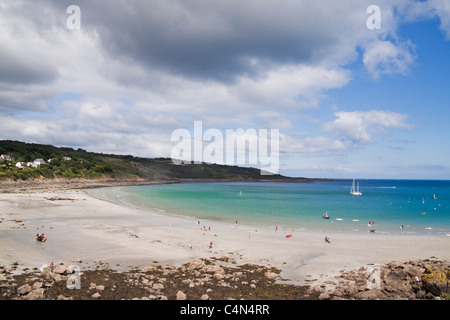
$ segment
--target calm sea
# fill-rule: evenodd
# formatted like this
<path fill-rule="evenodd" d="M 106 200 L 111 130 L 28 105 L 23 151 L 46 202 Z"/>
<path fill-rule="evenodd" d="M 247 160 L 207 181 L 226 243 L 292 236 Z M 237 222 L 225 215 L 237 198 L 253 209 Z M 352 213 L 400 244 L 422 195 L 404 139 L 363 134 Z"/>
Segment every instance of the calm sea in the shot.
<path fill-rule="evenodd" d="M 190 216 L 199 220 L 209 219 L 262 227 L 273 227 L 312 230 L 352 232 L 369 232 L 372 228 L 377 233 L 400 234 L 426 234 L 444 236 L 450 235 L 450 181 L 422 180 L 358 180 L 362 196 L 354 196 L 349 193 L 353 181 L 344 181 L 300 183 L 246 182 L 184 183 L 174 184 L 104 188 L 89 190 L 91 195 L 132 206 L 158 210 L 163 213 Z M 326 212 L 330 219 L 322 219 Z"/>

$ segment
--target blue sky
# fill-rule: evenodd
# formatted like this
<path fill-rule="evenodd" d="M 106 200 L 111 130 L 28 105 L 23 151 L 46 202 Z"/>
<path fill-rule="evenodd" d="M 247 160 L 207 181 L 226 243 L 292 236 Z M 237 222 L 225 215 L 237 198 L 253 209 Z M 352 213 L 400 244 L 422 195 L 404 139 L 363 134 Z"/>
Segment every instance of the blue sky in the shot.
<path fill-rule="evenodd" d="M 170 157 L 175 144 L 170 135 L 177 129 L 193 130 L 194 121 L 202 121 L 203 127 L 217 130 L 225 134 L 226 129 L 279 130 L 280 136 L 278 173 L 294 176 L 344 178 L 450 179 L 449 129 L 450 73 L 450 1 L 381 0 L 317 1 L 308 0 L 256 1 L 219 0 L 129 1 L 78 1 L 80 12 L 79 29 L 68 28 L 67 20 L 75 17 L 65 11 L 72 1 L 41 0 L 23 1 L 3 0 L 0 4 L 0 132 L 0 139 L 11 139 L 85 149 L 90 151 L 152 157 Z M 366 25 L 368 5 L 377 5 L 380 9 L 381 29 L 369 30 Z"/>
<path fill-rule="evenodd" d="M 449 142 L 450 131 L 448 123 L 450 116 L 449 102 L 450 98 L 450 43 L 439 29 L 440 21 L 436 19 L 406 23 L 399 29 L 398 36 L 405 39 L 410 39 L 414 44 L 417 57 L 406 75 L 396 74 L 375 80 L 369 77 L 359 59 L 350 67 L 356 77 L 344 87 L 327 92 L 329 100 L 322 103 L 322 108 L 312 111 L 318 116 L 329 117 L 331 122 L 334 107 L 345 110 L 370 110 L 374 109 L 389 110 L 408 115 L 408 123 L 412 125 L 412 129 L 391 131 L 386 135 L 380 134 L 374 143 L 353 151 L 350 155 L 334 161 L 336 166 L 341 163 L 344 168 L 353 162 L 355 175 L 367 178 L 409 178 L 432 179 L 449 179 L 448 165 L 450 161 Z M 338 172 L 329 174 L 324 169 L 324 176 L 340 176 Z M 324 164 L 329 161 L 329 157 L 322 159 Z M 357 168 L 365 163 L 368 167 Z M 348 177 L 344 170 L 342 176 Z M 382 165 L 374 165 L 377 161 Z"/>

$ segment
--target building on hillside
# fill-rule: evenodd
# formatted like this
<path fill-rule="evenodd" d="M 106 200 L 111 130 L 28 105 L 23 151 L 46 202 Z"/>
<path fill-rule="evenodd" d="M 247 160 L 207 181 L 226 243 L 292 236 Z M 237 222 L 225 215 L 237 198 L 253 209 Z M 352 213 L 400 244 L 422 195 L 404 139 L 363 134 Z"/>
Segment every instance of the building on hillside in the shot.
<path fill-rule="evenodd" d="M 15 165 L 16 167 L 20 169 L 24 169 L 27 168 L 28 164 L 27 166 L 27 163 L 23 162 L 17 162 Z"/>
<path fill-rule="evenodd" d="M 11 155 L 3 154 L 0 156 L 0 160 L 2 160 L 13 161 L 13 157 L 12 159 Z"/>
<path fill-rule="evenodd" d="M 46 164 L 45 160 L 41 159 L 43 158 L 37 158 L 39 159 L 35 159 L 31 164 L 32 167 L 35 168 L 36 168 L 43 164 Z"/>

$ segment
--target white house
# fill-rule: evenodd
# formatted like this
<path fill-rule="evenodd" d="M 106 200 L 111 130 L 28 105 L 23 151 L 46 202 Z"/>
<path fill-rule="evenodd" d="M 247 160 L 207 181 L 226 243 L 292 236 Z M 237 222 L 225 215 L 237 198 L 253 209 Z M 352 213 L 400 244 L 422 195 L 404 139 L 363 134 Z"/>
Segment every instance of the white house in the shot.
<path fill-rule="evenodd" d="M 15 166 L 20 169 L 24 169 L 27 168 L 27 163 L 23 162 L 17 162 Z"/>
<path fill-rule="evenodd" d="M 41 159 L 43 158 L 37 158 L 39 159 L 35 159 L 31 164 L 32 167 L 35 168 L 36 168 L 43 164 L 46 164 L 45 160 Z"/>
<path fill-rule="evenodd" d="M 71 157 L 65 156 L 64 155 L 63 160 L 68 161 L 72 160 L 71 159 Z"/>
<path fill-rule="evenodd" d="M 13 161 L 13 159 L 10 155 L 4 154 L 3 153 L 0 157 L 0 161 L 1 160 Z"/>

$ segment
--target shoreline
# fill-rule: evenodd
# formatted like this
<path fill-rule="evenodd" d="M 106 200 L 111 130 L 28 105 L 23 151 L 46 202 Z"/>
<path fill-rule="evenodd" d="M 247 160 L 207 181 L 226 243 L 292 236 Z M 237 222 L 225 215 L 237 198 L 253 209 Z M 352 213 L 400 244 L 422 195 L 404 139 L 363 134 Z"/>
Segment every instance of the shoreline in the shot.
<path fill-rule="evenodd" d="M 250 230 L 274 229 L 276 227 L 280 232 L 291 233 L 295 230 L 297 232 L 320 234 L 333 234 L 366 235 L 375 236 L 375 234 L 371 234 L 369 230 L 370 229 L 364 230 L 365 225 L 359 225 L 355 227 L 345 226 L 342 230 L 342 227 L 335 227 L 322 228 L 312 225 L 302 224 L 301 226 L 295 225 L 270 223 L 260 224 L 253 223 L 251 220 L 241 218 L 239 221 L 239 225 L 244 226 Z M 109 199 L 90 192 L 91 189 L 83 189 L 89 196 L 99 200 L 126 207 L 135 209 L 137 207 L 141 209 L 176 218 L 209 221 L 208 225 L 215 224 L 234 225 L 235 220 L 230 218 L 226 220 L 214 217 L 203 217 L 167 211 L 164 209 L 156 207 L 150 208 L 141 207 L 121 200 Z M 432 233 L 423 231 L 413 231 L 393 232 L 398 229 L 393 227 L 387 231 L 385 229 L 376 232 L 376 237 L 381 237 L 385 236 L 392 237 L 401 237 L 405 236 L 422 237 L 437 237 L 450 236 L 450 231 L 441 230 L 441 231 Z M 97 188 L 106 188 L 123 187 L 121 186 L 101 186 Z"/>
<path fill-rule="evenodd" d="M 320 178 L 296 178 L 274 179 L 163 179 L 159 180 L 149 179 L 114 179 L 110 178 L 106 179 L 76 179 L 41 179 L 17 181 L 5 180 L 0 180 L 0 193 L 24 193 L 50 191 L 66 190 L 87 189 L 104 187 L 125 186 L 134 186 L 145 185 L 182 183 L 199 182 L 199 183 L 206 182 L 278 182 L 301 183 L 309 183 L 317 181 L 340 181 L 340 180 Z"/>
<path fill-rule="evenodd" d="M 322 226 L 315 222 L 308 221 L 298 222 L 283 222 L 268 219 L 257 222 L 248 217 L 241 217 L 239 223 L 255 229 L 274 228 L 295 230 L 299 231 L 321 233 L 325 236 L 326 233 L 348 234 L 356 234 L 365 235 L 370 233 L 367 223 L 357 220 L 350 221 L 348 217 L 344 219 L 335 218 L 328 220 L 331 224 Z M 375 224 L 377 236 L 420 236 L 441 237 L 445 236 L 450 237 L 450 230 L 438 225 L 428 224 L 407 226 L 403 228 L 402 224 L 382 223 Z M 171 212 L 170 209 L 154 207 L 148 209 L 153 210 L 160 211 L 167 215 L 184 218 L 203 219 L 207 219 L 215 223 L 225 223 L 234 224 L 235 219 L 231 217 L 219 217 L 207 214 L 202 214 L 175 212 Z M 100 200 L 109 201 L 115 204 L 129 206 L 133 208 L 137 206 L 120 199 L 107 194 L 96 194 L 96 192 L 89 192 L 92 188 L 86 189 L 90 195 Z M 257 183 L 263 183 L 267 181 L 215 181 L 203 180 L 199 181 L 186 180 L 182 181 L 171 182 L 176 184 L 203 183 L 221 183 L 225 182 L 238 183 L 242 182 Z M 131 184 L 125 185 L 117 185 L 99 186 L 98 189 L 107 188 L 134 186 L 140 186 Z M 286 181 L 271 181 L 275 183 L 283 183 Z M 152 183 L 155 184 L 167 184 L 163 182 Z M 334 182 L 343 180 L 332 180 Z M 313 183 L 312 180 L 306 183 Z M 344 222 L 339 220 L 346 220 Z"/>
<path fill-rule="evenodd" d="M 228 257 L 236 262 L 236 266 L 252 264 L 280 270 L 279 279 L 280 283 L 329 289 L 328 282 L 340 273 L 365 267 L 385 264 L 395 260 L 406 261 L 436 257 L 441 260 L 450 260 L 449 238 L 421 235 L 381 235 L 328 233 L 332 243 L 325 243 L 321 232 L 299 230 L 289 231 L 293 236 L 288 238 L 282 230 L 275 231 L 271 228 L 260 228 L 256 231 L 254 227 L 202 219 L 199 226 L 195 218 L 165 214 L 152 210 L 143 210 L 95 198 L 82 189 L 65 189 L 63 185 L 61 189 L 34 189 L 20 193 L 0 193 L 0 233 L 3 240 L 0 244 L 0 265 L 6 266 L 17 265 L 24 269 L 33 270 L 51 262 L 78 265 L 83 270 L 95 269 L 99 261 L 120 272 L 126 272 L 133 268 L 144 268 L 154 265 L 178 267 L 194 259 L 206 259 Z M 35 233 L 46 233 L 48 240 L 44 243 L 39 243 L 34 239 Z M 212 240 L 212 249 L 207 248 Z"/>

